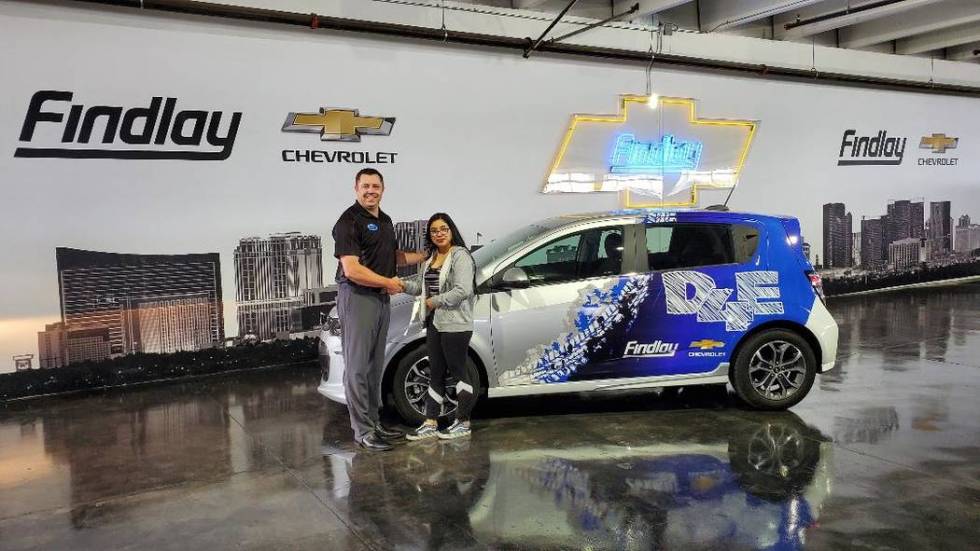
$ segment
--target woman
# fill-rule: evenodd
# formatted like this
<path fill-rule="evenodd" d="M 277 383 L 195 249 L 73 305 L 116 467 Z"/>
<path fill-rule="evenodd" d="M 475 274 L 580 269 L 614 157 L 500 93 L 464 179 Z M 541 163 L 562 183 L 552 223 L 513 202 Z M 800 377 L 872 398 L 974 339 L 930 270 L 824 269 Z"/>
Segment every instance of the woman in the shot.
<path fill-rule="evenodd" d="M 418 307 L 425 321 L 430 380 L 425 405 L 426 421 L 413 433 L 406 436 L 410 440 L 419 440 L 438 437 L 444 439 L 470 436 L 469 416 L 475 403 L 474 391 L 466 367 L 468 346 L 473 330 L 472 310 L 475 290 L 475 265 L 456 226 L 447 213 L 435 213 L 427 223 L 426 245 L 429 256 L 416 277 L 403 281 L 406 292 L 420 297 Z M 458 381 L 456 385 L 457 408 L 454 422 L 442 432 L 438 430 L 437 421 L 446 398 L 446 375 L 452 375 Z"/>

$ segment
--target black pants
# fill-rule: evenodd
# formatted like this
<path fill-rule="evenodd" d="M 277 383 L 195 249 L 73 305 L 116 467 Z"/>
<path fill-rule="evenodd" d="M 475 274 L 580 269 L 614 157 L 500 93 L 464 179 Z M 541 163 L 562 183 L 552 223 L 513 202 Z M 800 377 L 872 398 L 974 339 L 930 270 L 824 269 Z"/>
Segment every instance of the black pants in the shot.
<path fill-rule="evenodd" d="M 426 416 L 429 420 L 438 418 L 446 401 L 446 381 L 449 374 L 456 379 L 456 395 L 457 401 L 456 420 L 467 421 L 475 404 L 474 391 L 466 367 L 468 345 L 473 331 L 461 332 L 440 332 L 430 324 L 426 333 L 426 341 L 430 364 L 429 368 L 430 380 L 426 401 Z"/>

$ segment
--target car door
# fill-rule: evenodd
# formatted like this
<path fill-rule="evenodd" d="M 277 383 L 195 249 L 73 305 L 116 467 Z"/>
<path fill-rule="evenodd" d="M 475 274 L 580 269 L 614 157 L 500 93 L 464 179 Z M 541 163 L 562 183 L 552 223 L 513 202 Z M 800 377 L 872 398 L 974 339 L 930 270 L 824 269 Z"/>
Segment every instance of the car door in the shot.
<path fill-rule="evenodd" d="M 621 352 L 621 361 L 610 367 L 604 377 L 636 377 L 709 373 L 728 360 L 733 349 L 751 321 L 745 314 L 765 303 L 769 292 L 773 290 L 760 274 L 771 273 L 759 271 L 759 230 L 751 225 L 718 223 L 680 222 L 664 224 L 648 224 L 645 229 L 648 266 L 650 270 L 648 300 L 642 304 Z M 743 296 L 748 282 L 756 295 L 753 300 Z"/>
<path fill-rule="evenodd" d="M 634 260 L 633 248 L 623 245 L 635 239 L 635 226 L 619 224 L 601 224 L 566 232 L 534 247 L 499 269 L 491 281 L 491 331 L 499 384 L 505 386 L 567 381 L 587 361 L 586 352 L 590 345 L 589 336 L 596 328 L 590 315 L 602 306 L 602 296 L 618 283 L 623 273 L 624 261 L 628 267 Z M 502 276 L 512 267 L 520 268 L 528 275 L 529 283 L 526 288 L 507 288 L 502 283 Z"/>

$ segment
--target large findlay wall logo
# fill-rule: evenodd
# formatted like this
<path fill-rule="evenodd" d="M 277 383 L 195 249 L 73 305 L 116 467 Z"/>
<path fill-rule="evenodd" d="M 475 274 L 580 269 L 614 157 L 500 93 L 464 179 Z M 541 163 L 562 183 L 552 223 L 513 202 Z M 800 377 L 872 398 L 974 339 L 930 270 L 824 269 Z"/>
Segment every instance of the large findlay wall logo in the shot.
<path fill-rule="evenodd" d="M 875 135 L 858 135 L 857 129 L 849 129 L 844 132 L 840 145 L 837 166 L 896 166 L 902 164 L 908 138 L 889 136 L 887 130 L 879 130 Z"/>
<path fill-rule="evenodd" d="M 283 133 L 318 133 L 322 142 L 353 143 L 361 142 L 362 136 L 389 136 L 395 123 L 395 117 L 361 116 L 358 109 L 340 108 L 320 108 L 318 112 L 290 112 L 281 128 Z M 282 149 L 281 154 L 282 162 L 329 163 L 377 164 L 394 164 L 397 152 L 378 152 L 338 150 Z"/>
<path fill-rule="evenodd" d="M 242 112 L 233 112 L 222 129 L 223 111 L 177 110 L 178 98 L 155 96 L 151 98 L 149 106 L 125 108 L 121 106 L 73 104 L 74 93 L 70 91 L 42 90 L 32 95 L 18 140 L 25 144 L 15 150 L 14 156 L 28 158 L 183 160 L 223 160 L 230 157 L 242 117 Z M 99 146 L 79 148 L 78 144 L 88 144 L 94 140 Z M 55 143 L 52 131 L 60 133 L 60 141 Z"/>

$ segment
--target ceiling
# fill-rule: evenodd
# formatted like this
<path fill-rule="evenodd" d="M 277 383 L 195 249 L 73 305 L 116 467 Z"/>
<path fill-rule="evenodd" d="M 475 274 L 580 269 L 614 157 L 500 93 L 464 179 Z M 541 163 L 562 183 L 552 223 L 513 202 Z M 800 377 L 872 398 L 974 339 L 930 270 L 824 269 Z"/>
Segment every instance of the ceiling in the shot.
<path fill-rule="evenodd" d="M 648 24 L 664 23 L 681 30 L 734 34 L 765 39 L 813 43 L 818 45 L 976 63 L 980 62 L 980 0 L 577 0 L 567 15 L 597 19 L 603 19 L 627 11 L 636 3 L 640 10 L 622 20 Z M 537 11 L 557 15 L 571 0 L 463 0 L 464 3 Z"/>

